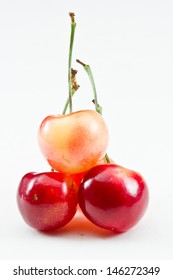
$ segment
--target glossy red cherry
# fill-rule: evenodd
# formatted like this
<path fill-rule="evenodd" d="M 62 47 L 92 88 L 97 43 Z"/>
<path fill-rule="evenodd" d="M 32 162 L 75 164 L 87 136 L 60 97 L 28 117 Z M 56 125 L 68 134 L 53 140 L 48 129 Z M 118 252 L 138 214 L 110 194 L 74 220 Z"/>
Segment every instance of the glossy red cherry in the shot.
<path fill-rule="evenodd" d="M 148 203 L 149 197 L 147 185 L 141 175 L 136 172 L 114 164 L 104 164 L 93 167 L 85 176 L 81 184 L 79 191 L 79 204 L 83 212 L 88 219 L 95 224 L 100 227 L 117 232 L 125 232 L 134 226 L 141 218 L 145 213 Z"/>
<path fill-rule="evenodd" d="M 65 173 L 71 174 L 80 173 L 88 170 L 92 167 L 105 155 L 108 143 L 108 132 L 107 127 L 103 118 L 100 114 L 93 110 L 82 110 L 70 114 L 59 116 L 61 115 L 55 115 L 46 117 L 42 122 L 39 129 L 38 136 L 39 145 L 43 154 L 49 163 L 52 168 L 60 172 Z"/>
<path fill-rule="evenodd" d="M 68 176 L 60 173 L 54 172 L 46 172 L 42 173 L 29 173 L 24 176 L 21 180 L 18 188 L 17 195 L 17 201 L 19 210 L 25 222 L 30 226 L 38 230 L 44 231 L 48 231 L 55 230 L 65 225 L 72 219 L 76 212 L 78 201 L 77 190 L 75 185 L 72 179 Z"/>

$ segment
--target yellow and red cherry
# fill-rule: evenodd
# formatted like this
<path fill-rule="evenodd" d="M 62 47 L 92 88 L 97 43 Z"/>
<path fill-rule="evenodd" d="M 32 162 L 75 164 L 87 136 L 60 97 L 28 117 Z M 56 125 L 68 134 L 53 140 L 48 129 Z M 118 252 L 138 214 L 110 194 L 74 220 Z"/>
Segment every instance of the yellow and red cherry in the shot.
<path fill-rule="evenodd" d="M 44 156 L 52 168 L 60 172 L 68 174 L 72 174 L 84 172 L 95 166 L 98 161 L 104 157 L 108 144 L 108 130 L 105 122 L 103 118 L 100 114 L 93 110 L 83 110 L 64 115 L 54 115 L 46 117 L 42 122 L 39 129 L 38 136 L 38 140 L 40 148 Z"/>
<path fill-rule="evenodd" d="M 51 172 L 35 173 L 30 172 L 23 176 L 19 184 L 17 192 L 17 202 L 19 210 L 25 222 L 30 226 L 35 229 L 42 231 L 49 231 L 56 230 L 64 226 L 69 223 L 75 214 L 77 209 L 78 199 L 78 195 L 76 187 L 73 181 L 70 176 L 55 172 Z"/>
<path fill-rule="evenodd" d="M 113 231 L 117 233 L 125 232 L 137 224 L 144 214 L 147 208 L 149 197 L 147 185 L 142 176 L 136 172 L 114 164 L 106 164 L 93 167 L 85 176 L 81 183 L 79 190 L 79 205 L 85 216 L 92 222 L 99 227 Z"/>

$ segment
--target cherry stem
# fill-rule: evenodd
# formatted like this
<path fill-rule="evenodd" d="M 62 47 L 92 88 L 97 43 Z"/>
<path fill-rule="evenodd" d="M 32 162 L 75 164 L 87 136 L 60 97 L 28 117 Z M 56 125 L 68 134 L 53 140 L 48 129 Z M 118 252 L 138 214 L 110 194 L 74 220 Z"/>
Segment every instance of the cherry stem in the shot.
<path fill-rule="evenodd" d="M 78 59 L 75 61 L 77 62 L 83 66 L 85 70 L 88 75 L 93 91 L 94 95 L 94 99 L 93 102 L 95 105 L 95 109 L 98 113 L 102 115 L 102 108 L 99 104 L 98 101 L 96 88 L 93 75 L 91 70 L 90 66 L 84 63 Z"/>
<path fill-rule="evenodd" d="M 70 98 L 67 98 L 64 108 L 62 114 L 65 115 L 70 102 Z M 75 92 L 72 91 L 71 94 L 71 96 L 72 98 Z"/>
<path fill-rule="evenodd" d="M 98 100 L 96 88 L 93 75 L 90 66 L 84 63 L 78 59 L 75 61 L 80 64 L 84 67 L 85 70 L 88 75 L 93 91 L 94 95 L 94 99 L 93 102 L 95 105 L 95 109 L 98 113 L 102 115 L 102 107 L 99 105 Z M 105 156 L 107 163 L 110 163 L 110 160 L 108 154 L 105 155 Z"/>
<path fill-rule="evenodd" d="M 73 45 L 74 41 L 75 27 L 76 29 L 75 14 L 71 12 L 70 11 L 69 15 L 71 19 L 71 29 L 70 42 L 69 51 L 68 68 L 68 81 L 69 97 L 69 110 L 71 114 L 72 112 L 72 80 L 71 73 L 72 57 Z M 68 105 L 67 106 L 68 108 Z"/>

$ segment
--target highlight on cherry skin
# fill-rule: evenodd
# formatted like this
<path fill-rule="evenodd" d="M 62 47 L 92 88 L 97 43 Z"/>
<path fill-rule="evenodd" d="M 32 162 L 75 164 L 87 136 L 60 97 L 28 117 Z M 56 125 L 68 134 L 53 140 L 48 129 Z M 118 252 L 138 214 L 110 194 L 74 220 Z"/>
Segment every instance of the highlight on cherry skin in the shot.
<path fill-rule="evenodd" d="M 147 208 L 149 199 L 148 187 L 147 187 L 146 183 L 140 174 L 136 172 L 115 164 L 104 164 L 93 167 L 84 177 L 79 188 L 79 204 L 81 209 L 84 214 L 91 222 L 100 227 L 106 229 L 111 230 L 117 233 L 125 232 L 137 224 L 144 214 Z"/>
<path fill-rule="evenodd" d="M 70 176 L 56 172 L 51 172 L 35 173 L 31 172 L 24 175 L 19 184 L 17 192 L 17 202 L 19 210 L 25 222 L 31 227 L 41 231 L 52 231 L 60 228 L 64 226 L 71 221 L 75 214 L 77 209 L 78 201 L 78 195 L 76 186 Z"/>
<path fill-rule="evenodd" d="M 38 140 L 40 148 L 44 156 L 47 160 L 51 167 L 55 170 L 63 173 L 70 174 L 80 173 L 88 170 L 97 164 L 96 163 L 104 157 L 108 144 L 108 130 L 105 122 L 103 118 L 100 114 L 93 110 L 81 110 L 65 115 L 54 115 L 46 117 L 42 122 L 39 128 L 38 135 Z"/>

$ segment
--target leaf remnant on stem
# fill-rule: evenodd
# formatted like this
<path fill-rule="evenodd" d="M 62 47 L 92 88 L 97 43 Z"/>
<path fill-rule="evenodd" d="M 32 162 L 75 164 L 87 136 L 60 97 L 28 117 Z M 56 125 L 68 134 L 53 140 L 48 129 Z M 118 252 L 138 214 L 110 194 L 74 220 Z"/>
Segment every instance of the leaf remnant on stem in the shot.
<path fill-rule="evenodd" d="M 73 98 L 74 93 L 78 90 L 80 86 L 77 84 L 76 78 L 77 70 L 71 69 L 71 95 Z M 64 106 L 64 108 L 62 114 L 65 115 L 68 107 L 69 105 L 69 97 L 68 97 Z"/>

